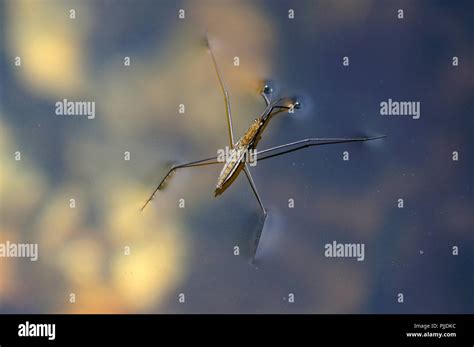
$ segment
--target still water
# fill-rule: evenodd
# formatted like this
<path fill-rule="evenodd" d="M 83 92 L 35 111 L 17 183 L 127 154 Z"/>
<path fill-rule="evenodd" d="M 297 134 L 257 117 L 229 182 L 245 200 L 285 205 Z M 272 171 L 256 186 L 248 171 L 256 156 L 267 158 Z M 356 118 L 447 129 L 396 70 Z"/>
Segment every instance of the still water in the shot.
<path fill-rule="evenodd" d="M 335 1 L 125 1 L 46 1 L 0 2 L 1 154 L 0 242 L 37 243 L 39 254 L 37 262 L 19 258 L 0 258 L 0 312 L 40 312 L 373 313 L 473 313 L 474 305 L 473 139 L 473 4 L 469 1 L 447 2 Z M 314 147 L 259 162 L 251 171 L 268 214 L 254 265 L 250 265 L 251 251 L 261 218 L 261 210 L 242 172 L 222 196 L 214 197 L 215 184 L 222 166 L 214 165 L 178 170 L 143 213 L 138 210 L 172 164 L 212 157 L 228 144 L 224 102 L 204 38 L 207 31 L 230 95 L 236 137 L 240 137 L 266 105 L 258 92 L 266 81 L 274 88 L 274 96 L 296 97 L 302 104 L 300 111 L 275 115 L 258 146 L 263 149 L 310 137 L 354 137 L 388 135 L 384 140 Z M 94 115 L 57 112 L 56 104 L 68 100 L 94 106 Z M 382 103 L 413 102 L 413 112 L 382 112 Z M 354 254 L 337 252 L 338 245 L 354 245 Z"/>

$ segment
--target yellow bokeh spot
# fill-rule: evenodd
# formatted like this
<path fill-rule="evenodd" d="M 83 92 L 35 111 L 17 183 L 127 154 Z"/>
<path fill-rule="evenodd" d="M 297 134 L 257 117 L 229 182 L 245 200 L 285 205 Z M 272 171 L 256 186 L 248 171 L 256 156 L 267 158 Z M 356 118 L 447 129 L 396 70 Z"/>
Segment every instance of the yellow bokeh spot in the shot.
<path fill-rule="evenodd" d="M 60 190 L 56 194 L 49 198 L 49 203 L 45 206 L 43 211 L 39 217 L 38 222 L 39 235 L 41 243 L 44 248 L 49 249 L 62 246 L 65 241 L 76 231 L 79 232 L 82 225 L 82 221 L 84 217 L 85 209 L 84 205 L 87 201 L 80 188 L 71 186 L 62 186 Z M 70 201 L 71 197 L 75 199 L 76 204 L 76 208 L 70 208 Z"/>
<path fill-rule="evenodd" d="M 123 252 L 117 255 L 114 261 L 112 272 L 113 276 L 112 280 L 116 289 L 120 295 L 133 309 L 144 310 L 152 310 L 154 304 L 165 295 L 168 291 L 176 286 L 177 282 L 182 276 L 180 273 L 180 254 L 176 251 L 181 249 L 172 244 L 176 239 L 170 234 L 160 233 L 160 237 L 155 237 L 154 239 L 136 246 L 132 245 L 130 255 L 125 255 Z"/>
<path fill-rule="evenodd" d="M 53 36 L 46 34 L 38 35 L 23 44 L 22 51 L 24 69 L 21 69 L 23 78 L 34 87 L 41 88 L 46 87 L 59 94 L 76 90 L 80 84 L 80 78 L 77 77 L 81 73 L 80 69 L 80 53 L 77 46 L 64 34 L 57 33 Z"/>
<path fill-rule="evenodd" d="M 36 2 L 20 0 L 8 3 L 6 16 L 7 44 L 9 56 L 12 62 L 17 57 L 21 58 L 21 66 L 16 66 L 14 70 L 25 85 L 36 93 L 51 97 L 62 97 L 67 94 L 79 92 L 86 83 L 85 70 L 86 63 L 84 51 L 85 40 L 90 29 L 90 12 L 84 4 L 76 4 L 76 12 L 80 14 L 80 24 L 76 24 L 79 19 L 69 19 L 69 10 L 66 5 L 59 2 Z"/>
<path fill-rule="evenodd" d="M 76 285 L 87 286 L 100 282 L 102 277 L 103 251 L 98 240 L 90 237 L 76 240 L 70 242 L 62 248 L 59 258 L 54 260 L 60 265 L 63 270 L 63 272 L 70 281 L 71 285 L 76 286 Z"/>

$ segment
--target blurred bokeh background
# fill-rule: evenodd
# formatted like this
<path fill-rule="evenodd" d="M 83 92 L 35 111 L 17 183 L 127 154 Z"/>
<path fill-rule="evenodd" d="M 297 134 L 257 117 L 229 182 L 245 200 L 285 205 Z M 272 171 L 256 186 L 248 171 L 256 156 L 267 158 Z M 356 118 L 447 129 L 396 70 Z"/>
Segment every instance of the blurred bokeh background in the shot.
<path fill-rule="evenodd" d="M 299 1 L 68 1 L 0 0 L 0 242 L 34 242 L 39 244 L 39 260 L 0 258 L 0 313 L 67 313 L 190 312 L 267 313 L 445 313 L 474 312 L 473 116 L 474 8 L 473 1 L 377 1 L 373 0 Z M 334 137 L 388 134 L 384 141 L 307 149 L 260 163 L 251 171 L 269 213 L 255 267 L 249 264 L 250 249 L 261 213 L 244 177 L 239 177 L 223 195 L 214 199 L 213 192 L 220 166 L 178 170 L 166 188 L 142 214 L 138 209 L 172 163 L 209 157 L 228 144 L 224 106 L 210 56 L 202 40 L 207 30 L 230 93 L 236 134 L 241 134 L 264 106 L 258 92 L 264 81 L 271 81 L 277 94 L 300 97 L 304 108 L 294 115 L 274 118 L 259 146 L 263 148 L 309 137 Z M 378 104 L 387 99 L 421 101 L 421 118 L 381 117 Z M 331 241 L 365 243 L 365 260 L 324 258 L 324 245 Z M 55 103 L 64 99 L 96 102 L 96 118 L 55 116 Z M 350 151 L 350 161 L 342 161 L 342 151 Z M 343 56 L 350 57 L 350 67 L 342 66 Z M 459 66 L 452 67 L 452 56 L 459 56 Z M 397 303 L 397 293 L 404 293 L 404 304 Z M 405 208 L 397 208 L 397 199 L 404 198 Z M 185 293 L 186 303 L 178 303 L 178 294 Z M 404 20 L 396 18 L 399 8 L 404 9 Z M 459 151 L 459 161 L 452 161 L 452 151 Z M 452 256 L 452 246 L 459 246 L 459 256 Z M 289 293 L 296 295 L 294 304 L 286 300 Z M 178 19 L 179 9 L 185 9 L 185 19 Z M 295 19 L 288 19 L 288 9 L 294 9 Z M 179 114 L 178 105 L 185 104 L 185 114 Z M 294 199 L 295 209 L 288 208 L 288 199 Z M 234 246 L 239 246 L 242 254 L 234 256 Z M 179 208 L 178 199 L 185 199 L 185 208 Z M 16 151 L 21 152 L 21 161 L 14 160 Z M 21 57 L 21 66 L 15 66 L 15 57 Z M 130 57 L 130 66 L 124 66 L 124 57 Z M 70 199 L 76 199 L 76 208 L 70 208 Z M 70 303 L 70 294 L 75 293 L 76 303 Z M 234 57 L 239 57 L 240 66 L 234 66 Z"/>

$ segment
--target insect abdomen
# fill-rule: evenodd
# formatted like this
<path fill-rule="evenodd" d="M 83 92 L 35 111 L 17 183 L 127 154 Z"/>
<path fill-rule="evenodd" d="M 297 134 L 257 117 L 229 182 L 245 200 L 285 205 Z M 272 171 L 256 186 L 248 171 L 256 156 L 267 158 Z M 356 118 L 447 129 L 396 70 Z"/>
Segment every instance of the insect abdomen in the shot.
<path fill-rule="evenodd" d="M 239 140 L 235 145 L 235 146 L 230 152 L 229 156 L 226 160 L 226 162 L 218 178 L 216 186 L 217 189 L 221 189 L 224 184 L 231 178 L 236 171 L 242 161 L 252 142 L 255 138 L 259 130 L 262 125 L 263 124 L 256 119 L 250 126 L 243 136 Z"/>
<path fill-rule="evenodd" d="M 246 132 L 242 137 L 237 144 L 237 147 L 244 147 L 249 146 L 252 141 L 254 139 L 262 124 L 258 121 L 254 121 L 250 126 Z"/>
<path fill-rule="evenodd" d="M 224 166 L 218 178 L 216 186 L 217 189 L 220 189 L 228 179 L 230 179 L 237 169 L 244 156 L 245 152 L 244 148 L 240 146 L 230 151 L 229 157 Z"/>

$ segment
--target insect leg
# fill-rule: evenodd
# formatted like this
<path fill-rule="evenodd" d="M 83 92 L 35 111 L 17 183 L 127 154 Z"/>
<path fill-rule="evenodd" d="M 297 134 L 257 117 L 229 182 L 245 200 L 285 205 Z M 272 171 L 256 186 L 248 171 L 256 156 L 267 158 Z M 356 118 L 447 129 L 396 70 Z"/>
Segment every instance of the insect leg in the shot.
<path fill-rule="evenodd" d="M 152 201 L 157 191 L 162 189 L 169 176 L 177 170 L 177 169 L 193 167 L 215 164 L 220 163 L 217 161 L 217 157 L 211 157 L 213 158 L 208 158 L 200 160 L 182 164 L 174 166 L 170 169 L 162 180 L 159 184 L 155 189 L 143 206 L 141 207 L 141 211 L 143 211 L 148 204 Z"/>
<path fill-rule="evenodd" d="M 293 112 L 291 111 L 300 108 L 300 104 L 299 102 L 289 98 L 281 98 L 267 105 L 267 110 L 268 117 L 270 117 L 279 113 L 287 111 Z M 289 106 L 279 105 L 277 104 L 285 100 L 291 100 L 291 104 Z M 272 111 L 277 110 L 276 113 Z"/>
<path fill-rule="evenodd" d="M 206 33 L 206 39 L 207 43 L 213 62 L 214 68 L 216 72 L 219 82 L 221 90 L 223 94 L 226 108 L 226 112 L 228 127 L 229 139 L 231 147 L 234 147 L 235 142 L 234 141 L 233 129 L 231 111 L 230 99 L 229 94 L 225 85 L 219 69 L 210 43 Z"/>
<path fill-rule="evenodd" d="M 289 110 L 292 108 L 289 106 L 275 106 L 272 108 L 277 109 L 285 109 Z"/>
<path fill-rule="evenodd" d="M 274 147 L 260 151 L 256 153 L 257 157 L 257 161 L 260 161 L 302 149 L 307 147 L 324 145 L 345 143 L 352 142 L 358 142 L 369 141 L 384 138 L 387 136 L 385 135 L 381 135 L 373 137 L 353 138 L 311 138 L 298 141 Z M 258 155 L 266 154 L 262 158 L 258 158 Z M 277 151 L 277 152 L 272 154 L 273 151 Z"/>
<path fill-rule="evenodd" d="M 261 92 L 261 96 L 262 96 L 264 100 L 266 105 L 264 106 L 268 107 L 270 105 L 272 97 L 273 89 L 267 84 L 265 84 Z"/>
<path fill-rule="evenodd" d="M 253 249 L 252 250 L 252 262 L 254 261 L 256 253 L 265 222 L 267 214 L 266 210 L 259 195 L 252 177 L 247 163 L 246 164 L 245 162 L 244 171 L 252 189 L 259 204 L 263 214 L 263 219 L 262 226 L 257 232 L 257 233 Z"/>
<path fill-rule="evenodd" d="M 265 102 L 265 106 L 267 107 L 268 105 L 269 107 L 270 101 L 265 92 L 261 92 L 261 95 Z"/>

